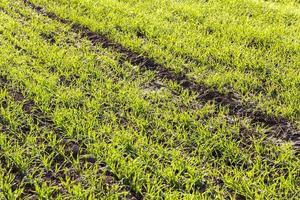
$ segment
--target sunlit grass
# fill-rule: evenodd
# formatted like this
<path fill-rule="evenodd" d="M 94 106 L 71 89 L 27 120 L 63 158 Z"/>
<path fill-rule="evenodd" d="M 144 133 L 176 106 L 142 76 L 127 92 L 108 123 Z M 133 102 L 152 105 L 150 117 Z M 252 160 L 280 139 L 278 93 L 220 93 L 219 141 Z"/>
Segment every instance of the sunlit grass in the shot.
<path fill-rule="evenodd" d="M 159 80 L 153 72 L 140 70 L 139 66 L 119 62 L 120 55 L 112 50 L 91 45 L 90 41 L 72 32 L 70 27 L 49 19 L 18 2 L 2 1 L 0 4 L 8 13 L 0 12 L 0 76 L 0 154 L 1 158 L 0 179 L 0 197 L 10 199 L 18 198 L 97 199 L 139 198 L 152 199 L 222 199 L 227 198 L 274 199 L 299 198 L 300 160 L 291 144 L 266 135 L 266 128 L 261 124 L 250 124 L 249 120 L 228 114 L 227 108 L 214 106 L 213 102 L 199 103 L 195 94 L 182 89 L 171 80 Z M 34 1 L 58 14 L 84 24 L 97 31 L 104 31 L 117 41 L 137 51 L 141 52 L 178 71 L 187 70 L 190 75 L 207 84 L 218 85 L 222 91 L 224 85 L 229 85 L 246 98 L 251 97 L 267 110 L 276 109 L 292 119 L 298 120 L 297 85 L 298 81 L 297 54 L 299 47 L 293 40 L 299 32 L 296 25 L 291 25 L 293 30 L 287 30 L 281 18 L 287 11 L 282 8 L 290 6 L 297 10 L 297 4 L 292 2 L 283 5 L 274 3 L 278 8 L 278 20 L 272 21 L 272 14 L 263 17 L 259 8 L 251 23 L 258 22 L 265 26 L 267 37 L 277 24 L 281 25 L 275 35 L 281 36 L 281 31 L 286 31 L 286 41 L 265 50 L 264 43 L 269 40 L 262 38 L 263 47 L 253 50 L 243 45 L 249 36 L 247 31 L 232 36 L 235 41 L 231 46 L 226 38 L 236 31 L 233 26 L 227 26 L 232 22 L 243 28 L 243 23 L 235 17 L 241 15 L 241 21 L 246 19 L 237 8 L 241 5 L 252 6 L 263 2 L 241 1 L 232 1 L 223 10 L 217 7 L 227 3 L 222 1 L 205 5 L 200 2 L 190 1 L 175 2 L 171 1 L 145 1 L 55 1 Z M 256 84 L 261 85 L 260 79 L 276 80 L 277 75 L 283 84 L 270 81 L 270 87 L 278 87 L 291 96 L 287 99 L 275 97 L 265 101 L 269 94 L 258 94 L 252 91 Z M 220 32 L 224 27 L 224 35 L 214 36 L 205 35 L 207 25 L 193 27 L 192 19 L 198 20 L 202 14 L 196 10 L 211 7 L 207 14 L 208 19 L 213 18 Z M 252 59 L 259 58 L 265 51 L 270 54 L 257 60 L 263 71 L 269 71 L 268 75 L 256 73 L 255 69 L 249 69 L 249 75 L 243 71 Z M 241 54 L 245 59 L 237 58 L 228 68 L 226 49 L 234 51 L 234 56 Z M 293 75 L 276 74 L 276 63 L 284 64 L 283 70 Z M 224 63 L 204 63 L 210 53 Z M 205 50 L 194 46 L 196 41 L 214 45 Z M 186 56 L 197 57 L 200 64 L 187 63 Z M 137 38 L 135 26 L 139 27 L 147 39 Z M 254 27 L 250 24 L 248 28 L 259 35 L 260 26 Z M 176 10 L 179 17 L 171 20 L 166 17 L 171 17 Z M 65 12 L 63 5 L 70 5 L 69 11 Z M 286 55 L 290 55 L 291 62 L 287 61 Z M 174 3 L 173 7 L 168 8 L 168 3 Z M 295 50 L 297 55 L 287 52 Z M 221 11 L 217 18 L 215 11 Z M 236 11 L 232 14 L 227 14 L 232 10 Z M 225 25 L 220 25 L 223 18 Z"/>

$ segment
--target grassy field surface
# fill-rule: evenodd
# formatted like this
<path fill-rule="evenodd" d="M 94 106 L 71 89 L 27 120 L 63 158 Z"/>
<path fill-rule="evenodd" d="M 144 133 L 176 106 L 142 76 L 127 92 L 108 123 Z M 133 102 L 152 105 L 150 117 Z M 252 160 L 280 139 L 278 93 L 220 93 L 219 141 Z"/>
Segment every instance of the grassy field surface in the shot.
<path fill-rule="evenodd" d="M 218 0 L 214 1 L 178 0 L 14 0 L 0 0 L 0 199 L 171 199 L 300 199 L 300 3 L 296 0 L 272 1 L 250 0 Z"/>
<path fill-rule="evenodd" d="M 105 0 L 101 1 L 87 0 L 35 0 L 34 2 L 56 13 L 60 16 L 85 25 L 95 31 L 107 34 L 113 39 L 128 47 L 155 59 L 159 62 L 174 70 L 183 72 L 194 78 L 199 82 L 203 82 L 226 92 L 231 89 L 239 92 L 243 99 L 250 101 L 256 101 L 259 106 L 269 112 L 277 114 L 281 114 L 294 119 L 299 123 L 300 110 L 299 105 L 300 49 L 299 35 L 300 31 L 300 5 L 294 1 L 284 1 L 285 3 L 247 0 L 215 1 L 182 1 L 166 0 L 128 1 Z"/>

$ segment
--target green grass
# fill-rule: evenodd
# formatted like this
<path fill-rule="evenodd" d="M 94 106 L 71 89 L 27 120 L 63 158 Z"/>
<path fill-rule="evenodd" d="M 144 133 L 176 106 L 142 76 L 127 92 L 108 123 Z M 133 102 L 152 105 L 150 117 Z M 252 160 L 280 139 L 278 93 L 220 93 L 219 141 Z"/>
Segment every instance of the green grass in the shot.
<path fill-rule="evenodd" d="M 300 8 L 298 3 L 294 1 L 284 1 L 287 3 L 245 0 L 225 1 L 177 1 L 171 0 L 165 1 L 117 1 L 113 0 L 97 1 L 84 0 L 60 1 L 35 0 L 34 2 L 64 17 L 85 25 L 96 31 L 107 34 L 112 38 L 126 46 L 151 57 L 173 69 L 184 72 L 198 81 L 216 87 L 225 92 L 232 89 L 239 92 L 245 101 L 254 101 L 270 113 L 278 115 L 283 115 L 299 122 L 299 81 L 300 73 L 299 69 L 300 61 L 299 55 L 300 49 L 299 40 L 300 28 Z"/>
<path fill-rule="evenodd" d="M 252 124 L 248 119 L 229 114 L 228 107 L 216 106 L 213 102 L 199 103 L 196 94 L 183 89 L 171 80 L 159 79 L 154 71 L 143 70 L 127 61 L 121 62 L 121 55 L 111 49 L 101 47 L 73 32 L 70 26 L 48 18 L 26 6 L 20 1 L 2 0 L 0 6 L 6 12 L 0 11 L 0 199 L 51 199 L 116 199 L 120 198 L 173 199 L 300 199 L 300 159 L 291 143 L 266 134 L 269 128 L 260 123 Z M 300 62 L 299 27 L 299 4 L 295 1 L 270 2 L 256 1 L 159 1 L 126 1 L 104 0 L 91 1 L 83 0 L 59 1 L 33 0 L 33 2 L 60 16 L 82 24 L 97 32 L 107 34 L 111 39 L 155 60 L 176 71 L 186 73 L 198 81 L 217 88 L 223 92 L 236 91 L 244 102 L 256 102 L 260 108 L 274 115 L 282 115 L 299 124 L 299 67 Z"/>

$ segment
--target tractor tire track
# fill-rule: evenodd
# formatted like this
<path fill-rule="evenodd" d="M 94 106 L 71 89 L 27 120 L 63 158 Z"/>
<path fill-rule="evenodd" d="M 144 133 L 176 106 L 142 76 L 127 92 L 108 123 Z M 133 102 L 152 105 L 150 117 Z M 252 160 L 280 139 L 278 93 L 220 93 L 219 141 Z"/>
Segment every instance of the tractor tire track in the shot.
<path fill-rule="evenodd" d="M 300 149 L 300 132 L 294 123 L 281 116 L 276 116 L 269 114 L 262 110 L 257 108 L 255 104 L 250 102 L 246 103 L 241 102 L 240 98 L 233 92 L 226 94 L 222 93 L 217 90 L 202 83 L 195 82 L 192 78 L 188 78 L 185 74 L 179 74 L 154 61 L 155 60 L 139 54 L 110 39 L 105 35 L 91 31 L 88 27 L 71 21 L 67 19 L 61 18 L 54 13 L 46 11 L 43 7 L 34 4 L 27 0 L 23 0 L 24 4 L 39 13 L 52 19 L 71 26 L 72 31 L 90 40 L 93 45 L 100 45 L 104 48 L 108 48 L 122 54 L 121 60 L 129 61 L 133 65 L 141 66 L 140 68 L 156 72 L 156 77 L 172 81 L 181 86 L 182 88 L 191 92 L 195 92 L 198 96 L 197 100 L 202 103 L 204 102 L 213 101 L 218 106 L 223 106 L 229 108 L 229 114 L 241 117 L 249 118 L 253 124 L 260 123 L 271 129 L 268 132 L 269 135 L 286 141 L 291 141 L 294 145 L 296 149 Z"/>
<path fill-rule="evenodd" d="M 252 135 L 258 136 L 259 134 L 253 129 L 248 129 L 240 125 L 241 127 L 240 131 L 238 135 L 235 139 L 239 141 L 241 141 L 241 147 L 250 146 L 253 142 L 248 138 Z M 38 57 L 31 52 L 23 48 L 17 44 L 13 41 L 10 40 L 13 46 L 19 51 L 23 53 L 28 55 L 34 59 L 38 59 L 41 60 L 41 64 L 45 62 L 46 62 L 43 58 L 38 56 Z M 166 86 L 159 84 L 155 83 L 155 80 L 150 80 L 150 85 L 156 88 L 165 87 L 173 93 L 173 95 L 179 96 L 179 93 Z M 63 74 L 60 78 L 59 84 L 63 84 L 68 87 L 72 81 L 68 80 L 66 80 L 66 78 Z M 225 119 L 228 124 L 232 123 L 232 121 L 229 116 Z M 30 102 L 27 102 L 27 105 L 25 105 L 25 108 L 31 107 Z M 29 17 L 22 15 L 21 18 L 25 18 L 25 20 L 29 20 Z M 205 120 L 201 119 L 196 119 L 205 123 Z M 46 38 L 42 37 L 44 41 L 45 41 L 49 40 Z M 186 109 L 193 109 L 189 106 L 187 106 Z M 9 14 L 11 13 L 6 12 L 9 16 L 14 17 Z M 190 145 L 187 145 L 187 150 L 189 146 Z M 50 45 L 54 45 L 51 42 Z M 122 64 L 123 60 L 120 64 L 121 66 Z M 6 38 L 7 39 L 9 40 L 10 39 Z M 151 135 L 148 136 L 151 137 Z"/>
<path fill-rule="evenodd" d="M 240 146 L 241 148 L 248 147 L 252 145 L 253 145 L 253 141 L 249 138 L 252 136 L 259 137 L 260 134 L 256 131 L 257 130 L 247 128 L 240 124 L 241 130 L 237 133 L 239 134 L 234 137 L 235 140 L 240 141 Z M 32 52 L 28 51 L 17 44 L 14 41 L 10 40 L 11 44 L 19 51 L 23 53 L 28 55 L 34 59 L 39 59 L 41 62 L 42 65 L 46 61 L 41 57 L 34 55 Z M 155 83 L 156 80 L 150 80 L 150 84 L 151 86 L 159 89 L 161 87 L 165 87 L 173 93 L 173 95 L 179 96 L 179 93 L 166 86 L 159 84 Z M 70 86 L 71 81 L 70 80 L 66 80 L 66 77 L 62 75 L 60 78 L 59 84 L 63 84 L 67 86 Z M 185 147 L 186 150 L 191 149 L 196 148 L 194 144 L 186 144 Z M 228 117 L 224 119 L 229 124 L 234 123 L 229 115 Z M 32 107 L 30 102 L 26 102 L 25 109 L 28 110 L 28 108 Z M 205 123 L 205 119 L 197 118 L 197 121 L 204 123 Z M 19 17 L 26 19 L 24 20 L 29 20 L 30 18 L 23 15 Z M 190 106 L 184 106 L 185 109 L 194 109 Z M 155 140 L 157 139 L 153 138 L 151 134 L 149 134 L 149 137 Z M 42 37 L 44 41 L 48 41 L 48 38 L 44 38 Z M 218 115 L 213 115 L 215 116 L 209 116 L 211 117 L 215 117 Z M 195 104 L 198 104 L 197 100 L 196 102 L 195 100 Z M 119 119 L 124 121 L 126 119 Z M 51 42 L 49 45 L 53 45 Z M 51 71 L 52 74 L 55 71 Z M 5 12 L 9 14 L 11 13 Z M 14 16 L 9 15 L 12 17 Z M 210 131 L 214 132 L 213 130 Z M 119 64 L 122 65 L 122 63 Z"/>
<path fill-rule="evenodd" d="M 25 101 L 23 107 L 23 111 L 33 119 L 34 124 L 43 129 L 53 130 L 54 133 L 60 141 L 57 147 L 47 146 L 44 153 L 48 155 L 55 154 L 51 163 L 51 170 L 45 170 L 41 177 L 34 172 L 34 176 L 41 178 L 41 180 L 57 185 L 67 177 L 71 177 L 71 180 L 76 182 L 80 181 L 80 173 L 75 170 L 68 158 L 79 158 L 81 167 L 87 165 L 91 166 L 96 164 L 97 160 L 95 157 L 88 155 L 87 147 L 84 143 L 67 138 L 63 136 L 63 131 L 58 128 L 55 128 L 55 123 L 45 114 L 39 109 L 34 109 L 35 102 L 32 99 L 26 100 L 23 95 L 18 95 L 18 101 Z M 18 188 L 20 184 L 24 183 L 24 190 L 22 196 L 24 198 L 28 195 L 35 195 L 35 188 L 31 181 L 26 179 L 26 175 L 14 161 L 7 157 L 0 146 L 0 166 L 5 169 L 6 172 L 12 173 L 15 177 L 13 181 L 14 184 L 12 189 L 14 190 Z M 116 174 L 109 170 L 109 166 L 105 162 L 100 162 L 98 169 L 97 176 L 105 175 L 104 183 L 110 188 L 113 184 L 117 184 L 121 181 Z M 122 186 L 128 193 L 127 197 L 131 199 L 142 199 L 142 195 L 136 192 L 127 185 Z M 54 172 L 57 165 L 61 168 L 67 168 L 67 171 L 61 170 Z M 60 191 L 56 191 L 52 194 L 57 196 L 57 192 L 63 193 L 65 189 L 60 189 Z M 63 147 L 63 153 L 57 151 L 58 146 Z M 39 164 L 40 160 L 36 160 L 35 164 Z M 15 96 L 11 97 L 15 100 Z M 10 166 L 7 165 L 11 162 Z M 31 166 L 29 170 L 34 166 Z"/>
<path fill-rule="evenodd" d="M 34 105 L 35 104 L 33 100 L 29 100 L 25 102 L 23 109 L 28 114 L 35 116 L 34 119 L 35 123 L 41 126 L 48 126 L 53 128 L 54 123 L 51 119 L 46 117 L 46 116 L 41 110 L 37 110 L 33 111 L 31 110 Z M 62 145 L 66 147 L 65 150 L 66 153 L 62 153 L 65 155 L 76 157 L 81 154 L 83 155 L 87 154 L 85 145 L 83 145 L 83 152 L 79 153 L 79 149 L 81 149 L 80 142 L 75 141 L 75 142 L 70 139 L 63 138 Z M 109 185 L 119 181 L 118 177 L 109 171 L 104 169 L 108 167 L 105 163 L 101 163 L 100 166 L 101 170 L 103 167 L 103 171 L 100 172 L 105 172 L 106 176 L 106 181 Z M 80 162 L 82 165 L 89 164 L 93 164 L 97 161 L 92 157 L 83 157 L 85 158 L 80 158 Z M 56 183 L 60 179 L 50 172 L 46 172 L 44 179 L 49 179 Z M 63 156 L 58 154 L 55 160 L 55 163 L 61 165 L 66 162 Z M 141 194 L 134 194 L 134 191 L 130 191 L 131 189 L 126 185 L 125 187 L 132 193 L 129 197 L 135 197 L 132 199 L 141 199 Z M 173 187 L 177 190 L 184 190 L 184 185 L 177 183 L 173 183 Z M 205 190 L 205 184 L 198 184 L 195 189 L 200 191 Z M 15 48 L 29 54 L 30 53 L 18 46 L 15 46 Z M 59 133 L 59 130 L 55 130 L 58 137 L 62 138 L 62 134 Z M 75 180 L 79 175 L 71 171 L 71 175 L 72 173 Z M 67 176 L 63 173 L 57 175 L 61 178 Z M 48 152 L 53 152 L 54 150 L 50 148 Z M 22 99 L 18 94 L 17 99 Z M 168 184 L 167 180 L 165 184 Z M 240 132 L 244 132 L 243 130 Z M 65 164 L 68 165 L 70 164 Z"/>
<path fill-rule="evenodd" d="M 26 100 L 23 106 L 23 111 L 28 114 L 33 118 L 35 124 L 42 128 L 46 128 L 53 131 L 57 136 L 57 138 L 62 139 L 62 143 L 59 145 L 65 147 L 65 153 L 57 153 L 54 159 L 53 168 L 57 165 L 64 166 L 68 168 L 68 172 L 72 178 L 72 180 L 76 180 L 80 176 L 72 167 L 70 162 L 64 158 L 64 156 L 78 158 L 80 155 L 80 163 L 84 166 L 85 164 L 92 165 L 96 162 L 95 157 L 90 157 L 86 151 L 87 146 L 83 145 L 84 149 L 80 146 L 81 142 L 74 141 L 63 137 L 63 131 L 59 129 L 55 128 L 54 122 L 48 117 L 44 113 L 44 112 L 38 109 L 33 109 L 35 108 L 35 104 L 34 100 L 30 99 Z M 64 172 L 60 171 L 57 173 L 47 170 L 41 178 L 46 181 L 49 181 L 57 185 L 61 181 L 59 180 L 64 178 L 69 175 Z M 117 176 L 109 171 L 105 171 L 109 167 L 103 162 L 99 165 L 101 166 L 100 173 L 105 173 L 106 177 L 105 182 L 109 185 L 115 184 L 121 181 Z M 184 191 L 186 185 L 179 182 L 175 182 L 169 183 L 167 179 L 162 178 L 165 184 L 171 184 L 174 190 L 180 191 Z M 122 187 L 127 191 L 132 192 L 128 196 L 132 199 L 141 199 L 143 195 L 138 194 L 134 191 L 127 185 Z M 42 59 L 37 57 L 25 49 L 12 42 L 12 44 L 16 50 L 20 51 L 24 54 L 30 55 L 33 59 Z M 26 99 L 20 91 L 11 91 L 10 95 L 11 94 L 16 101 L 23 101 Z M 206 187 L 206 183 L 197 183 L 192 189 L 196 191 L 203 192 Z M 50 154 L 58 151 L 54 148 L 49 146 L 48 145 L 46 154 Z M 245 137 L 235 138 L 239 141 Z M 240 135 L 243 135 L 244 130 L 241 130 Z M 251 141 L 243 142 L 249 145 Z M 188 144 L 185 148 L 191 148 Z M 150 133 L 148 137 L 152 137 Z M 152 171 L 153 175 L 156 171 Z M 190 109 L 190 106 L 185 108 Z M 66 191 L 61 190 L 62 193 Z M 173 95 L 179 95 L 178 93 Z M 45 144 L 48 141 L 44 141 Z"/>
<path fill-rule="evenodd" d="M 8 94 L 14 102 L 22 103 L 23 112 L 27 114 L 32 119 L 34 124 L 42 130 L 49 130 L 53 132 L 60 141 L 58 146 L 53 147 L 48 145 L 44 153 L 48 155 L 55 154 L 53 161 L 51 165 L 52 170 L 46 170 L 40 178 L 44 181 L 47 181 L 54 184 L 59 184 L 61 180 L 71 176 L 71 180 L 80 181 L 80 173 L 75 170 L 69 158 L 79 159 L 81 166 L 94 166 L 99 161 L 97 176 L 105 175 L 104 181 L 107 187 L 111 187 L 116 184 L 120 185 L 122 191 L 127 192 L 126 199 L 136 200 L 143 199 L 142 194 L 136 191 L 126 184 L 122 183 L 122 181 L 116 174 L 111 171 L 109 166 L 104 162 L 90 155 L 85 144 L 81 141 L 77 141 L 71 138 L 65 137 L 63 133 L 64 131 L 55 125 L 55 122 L 51 119 L 50 114 L 45 114 L 41 109 L 37 108 L 37 105 L 34 99 L 27 99 L 25 95 L 17 88 L 9 88 Z M 20 170 L 20 168 L 9 157 L 5 156 L 5 152 L 0 148 L 0 165 L 8 172 L 13 173 L 15 177 L 14 182 L 14 191 L 20 184 L 24 183 L 24 190 L 22 196 L 31 195 L 35 194 L 35 186 L 26 180 L 26 174 Z M 10 80 L 5 76 L 0 75 L 0 88 L 4 88 L 10 84 L 12 84 Z M 61 171 L 54 173 L 56 166 L 68 168 L 67 172 Z M 21 47 L 14 45 L 17 50 L 21 50 L 25 53 L 29 53 Z M 59 146 L 64 148 L 62 153 L 57 150 Z M 8 159 L 13 166 L 7 167 Z M 2 125 L 2 119 L 0 114 L 0 125 Z M 40 161 L 36 159 L 36 164 L 40 164 Z M 41 142 L 48 143 L 41 138 Z M 3 104 L 7 104 L 2 102 L 0 105 L 1 108 Z M 40 175 L 36 174 L 34 175 L 37 177 Z M 58 191 L 62 193 L 67 191 Z M 54 198 L 57 192 L 54 192 Z M 1 126 L 2 128 L 7 126 Z M 26 135 L 25 131 L 23 135 Z M 32 165 L 29 170 L 33 167 Z"/>

